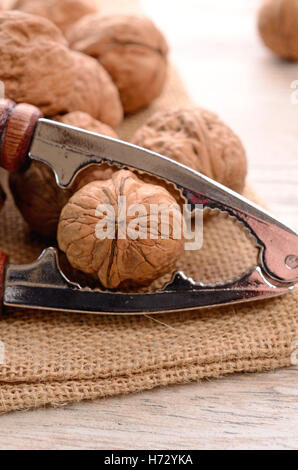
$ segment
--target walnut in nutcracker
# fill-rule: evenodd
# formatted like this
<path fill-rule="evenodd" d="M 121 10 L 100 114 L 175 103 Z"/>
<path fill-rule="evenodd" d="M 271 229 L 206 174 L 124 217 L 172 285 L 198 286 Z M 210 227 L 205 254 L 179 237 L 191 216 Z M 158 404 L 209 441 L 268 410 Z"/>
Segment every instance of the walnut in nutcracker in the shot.
<path fill-rule="evenodd" d="M 216 114 L 201 108 L 191 108 L 189 109 L 179 109 L 171 111 L 160 111 L 155 114 L 137 131 L 132 140 L 134 144 L 156 152 L 168 157 L 196 170 L 234 190 L 241 193 L 244 188 L 247 168 L 245 151 L 239 139 L 230 128 L 221 121 Z"/>
<path fill-rule="evenodd" d="M 177 262 L 183 251 L 184 245 L 182 237 L 175 239 L 174 224 L 182 222 L 180 208 L 173 196 L 163 187 L 144 182 L 131 172 L 126 170 L 121 170 L 113 174 L 111 179 L 104 181 L 94 181 L 75 193 L 62 210 L 58 228 L 58 243 L 60 248 L 66 255 L 71 265 L 85 273 L 95 276 L 104 287 L 112 289 L 146 285 L 163 275 L 173 271 Z M 164 237 L 160 214 L 152 212 L 152 205 L 162 205 L 167 208 L 172 208 L 168 233 L 168 238 Z M 125 209 L 119 209 L 121 202 L 119 196 L 125 199 Z"/>
<path fill-rule="evenodd" d="M 56 238 L 58 222 L 61 210 L 73 193 L 85 185 L 94 180 L 109 179 L 115 171 L 107 164 L 91 166 L 79 174 L 69 190 L 63 190 L 57 186 L 54 175 L 51 169 L 44 164 L 34 161 L 27 170 L 10 175 L 10 187 L 16 204 L 27 223 L 32 230 L 44 236 L 51 238 Z M 106 135 L 110 137 L 117 138 L 115 131 L 107 125 L 96 120 L 86 113 L 80 112 L 74 112 L 61 116 L 57 116 L 56 120 L 65 124 Z"/>
<path fill-rule="evenodd" d="M 270 49 L 277 55 L 285 59 L 294 61 L 298 61 L 298 0 L 266 0 L 263 3 L 259 11 L 258 22 L 258 28 L 261 36 L 266 46 Z"/>
<path fill-rule="evenodd" d="M 2 11 L 0 15 L 0 78 L 4 83 L 7 97 L 17 102 L 27 102 L 40 108 L 44 115 L 49 116 L 80 110 L 88 113 L 92 116 L 114 127 L 118 125 L 122 118 L 123 112 L 117 89 L 105 69 L 94 59 L 78 52 L 70 50 L 66 41 L 60 30 L 47 19 L 17 11 Z"/>
<path fill-rule="evenodd" d="M 165 38 L 152 21 L 146 18 L 133 15 L 117 15 L 103 16 L 97 14 L 86 16 L 76 23 L 67 33 L 71 48 L 96 58 L 99 62 L 110 74 L 119 91 L 125 113 L 133 113 L 146 106 L 162 92 L 166 79 L 168 47 Z"/>
<path fill-rule="evenodd" d="M 63 33 L 66 33 L 70 26 L 72 25 L 84 16 L 98 11 L 98 2 L 95 0 L 17 0 L 13 6 L 13 8 L 28 13 L 48 18 L 61 29 Z"/>

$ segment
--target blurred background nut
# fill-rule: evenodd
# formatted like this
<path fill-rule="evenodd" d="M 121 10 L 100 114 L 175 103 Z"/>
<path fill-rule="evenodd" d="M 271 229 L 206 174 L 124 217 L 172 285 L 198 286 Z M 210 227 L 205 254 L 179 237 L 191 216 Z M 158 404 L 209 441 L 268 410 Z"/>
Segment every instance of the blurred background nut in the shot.
<path fill-rule="evenodd" d="M 102 182 L 94 181 L 75 193 L 62 210 L 58 228 L 58 243 L 60 248 L 66 255 L 69 262 L 73 267 L 86 273 L 96 276 L 104 287 L 109 288 L 128 287 L 146 285 L 163 275 L 172 271 L 183 251 L 183 239 L 173 239 L 173 222 L 175 218 L 180 216 L 180 209 L 175 200 L 167 190 L 159 186 L 145 183 L 130 171 L 122 170 L 115 173 L 111 179 Z M 119 195 L 126 196 L 126 208 L 134 204 L 143 204 L 146 209 L 148 215 L 139 217 L 139 232 L 142 237 L 135 240 L 128 236 L 124 238 L 119 237 L 118 200 Z M 164 204 L 166 208 L 173 205 L 177 208 L 170 219 L 169 239 L 162 239 L 162 224 L 159 216 L 156 217 L 157 239 L 151 239 L 147 230 L 150 226 L 150 204 Z M 96 235 L 96 227 L 102 216 L 95 213 L 99 204 L 108 204 L 113 207 L 116 217 L 116 223 L 115 238 L 99 239 Z M 127 217 L 125 230 L 134 217 Z"/>
<path fill-rule="evenodd" d="M 26 171 L 13 174 L 10 175 L 10 187 L 18 208 L 31 229 L 43 236 L 50 238 L 55 238 L 56 236 L 58 222 L 61 210 L 73 193 L 92 181 L 96 180 L 109 179 L 115 170 L 106 164 L 100 165 L 93 165 L 87 168 L 78 175 L 72 186 L 69 190 L 63 190 L 57 186 L 52 170 L 47 166 L 38 162 L 32 162 L 30 166 Z M 56 118 L 58 121 L 94 132 L 99 132 L 108 136 L 117 138 L 117 134 L 108 126 L 94 119 L 85 113 L 79 112 L 74 112 Z"/>
<path fill-rule="evenodd" d="M 78 110 L 86 112 L 112 126 L 118 125 L 122 118 L 123 112 L 118 92 L 108 74 L 97 61 L 85 55 L 70 50 L 65 39 L 59 29 L 47 19 L 16 11 L 2 11 L 0 15 L 0 79 L 5 83 L 6 96 L 17 102 L 27 102 L 39 107 L 46 117 Z"/>
<path fill-rule="evenodd" d="M 132 140 L 133 144 L 143 147 L 161 154 L 192 168 L 240 193 L 244 190 L 247 168 L 245 151 L 239 139 L 230 128 L 221 121 L 216 114 L 201 108 L 194 108 L 190 109 L 181 109 L 170 111 L 161 111 L 156 113 L 137 131 Z"/>
<path fill-rule="evenodd" d="M 98 2 L 95 0 L 17 0 L 13 6 L 13 8 L 24 12 L 41 16 L 49 19 L 61 29 L 64 34 L 70 26 L 84 16 L 98 11 Z"/>
<path fill-rule="evenodd" d="M 289 60 L 298 61 L 298 0 L 266 0 L 260 8 L 258 22 L 258 26 L 260 34 L 266 46 L 279 56 Z"/>
<path fill-rule="evenodd" d="M 97 59 L 110 74 L 119 91 L 125 113 L 133 113 L 144 107 L 161 94 L 166 80 L 168 47 L 164 36 L 156 27 L 152 21 L 144 17 L 121 15 L 101 16 L 97 14 L 86 16 L 79 21 L 69 30 L 68 37 L 71 48 L 89 55 Z"/>
<path fill-rule="evenodd" d="M 16 5 L 16 0 L 0 0 L 0 10 L 2 10 L 14 8 L 15 3 Z"/>

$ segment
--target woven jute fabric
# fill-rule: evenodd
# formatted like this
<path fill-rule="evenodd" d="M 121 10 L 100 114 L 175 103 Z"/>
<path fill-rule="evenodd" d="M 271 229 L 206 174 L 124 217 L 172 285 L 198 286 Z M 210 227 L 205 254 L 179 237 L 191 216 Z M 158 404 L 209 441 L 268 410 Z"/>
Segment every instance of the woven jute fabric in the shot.
<path fill-rule="evenodd" d="M 6 309 L 0 321 L 0 339 L 5 345 L 5 365 L 0 366 L 0 413 L 49 405 L 58 406 L 85 399 L 93 399 L 149 389 L 157 386 L 188 382 L 205 378 L 218 377 L 237 372 L 257 372 L 291 365 L 292 343 L 298 339 L 298 290 L 283 297 L 240 305 L 195 311 L 149 316 L 98 316 L 15 309 Z M 241 226 L 225 216 L 213 216 L 204 223 L 204 248 L 197 253 L 189 252 L 184 255 L 179 267 L 197 280 L 205 282 L 215 282 L 237 277 L 256 263 L 257 251 L 254 241 Z M 9 253 L 11 262 L 24 263 L 34 260 L 45 246 L 36 236 L 32 235 L 14 206 L 10 194 L 0 215 L 0 249 Z M 157 110 L 190 105 L 190 101 L 175 71 L 171 69 L 167 87 L 162 97 L 148 109 L 126 120 L 120 130 L 121 137 L 129 139 L 137 127 L 141 125 L 148 116 Z M 7 192 L 7 175 L 2 171 L 0 180 Z M 254 200 L 253 195 L 248 189 L 245 195 Z M 118 3 L 126 8 L 127 2 Z M 129 2 L 129 8 L 135 3 Z"/>

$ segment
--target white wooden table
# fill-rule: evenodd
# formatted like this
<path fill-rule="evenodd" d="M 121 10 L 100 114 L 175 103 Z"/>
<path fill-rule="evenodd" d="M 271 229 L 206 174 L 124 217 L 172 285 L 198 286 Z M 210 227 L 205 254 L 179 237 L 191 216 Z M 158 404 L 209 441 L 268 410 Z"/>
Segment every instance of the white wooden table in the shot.
<path fill-rule="evenodd" d="M 298 367 L 265 374 L 237 375 L 221 380 L 164 388 L 133 395 L 68 406 L 64 409 L 50 409 L 10 414 L 0 418 L 0 449 L 226 449 L 298 449 Z M 248 153 L 250 179 L 259 194 L 277 216 L 298 229 L 298 105 L 291 104 L 291 83 L 298 78 L 298 65 L 279 62 L 262 45 L 255 30 L 256 9 L 259 2 L 255 0 L 162 0 L 143 0 L 143 6 L 165 32 L 172 47 L 172 55 L 195 102 L 218 113 L 242 138 Z"/>

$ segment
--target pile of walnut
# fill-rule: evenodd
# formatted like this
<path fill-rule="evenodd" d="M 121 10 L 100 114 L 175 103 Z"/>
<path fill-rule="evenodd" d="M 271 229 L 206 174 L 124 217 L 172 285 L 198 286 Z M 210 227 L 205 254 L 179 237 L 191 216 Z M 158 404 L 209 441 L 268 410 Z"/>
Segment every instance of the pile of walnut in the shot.
<path fill-rule="evenodd" d="M 116 129 L 125 114 L 131 114 L 147 106 L 161 94 L 166 82 L 168 59 L 168 49 L 166 39 L 151 21 L 143 17 L 118 15 L 102 16 L 97 9 L 97 1 L 86 0 L 14 0 L 14 10 L 0 10 L 0 78 L 5 84 L 6 97 L 18 102 L 27 102 L 39 107 L 45 116 L 60 122 L 118 139 Z M 178 207 L 181 203 L 181 196 L 159 182 L 107 164 L 90 167 L 80 173 L 69 190 L 62 190 L 57 186 L 52 171 L 41 163 L 33 162 L 27 170 L 10 176 L 10 187 L 17 206 L 31 229 L 48 238 L 58 239 L 59 246 L 73 267 L 96 278 L 104 287 L 114 289 L 146 285 L 164 274 L 172 272 L 184 249 L 184 241 L 175 237 L 163 238 L 159 219 L 157 219 L 157 238 L 122 239 L 119 235 L 119 222 L 117 218 L 115 238 L 102 240 L 96 236 L 96 226 L 102 219 L 96 210 L 99 204 L 111 203 L 117 213 L 118 195 L 127 195 L 127 204 L 163 204 Z M 232 131 L 214 114 L 201 108 L 162 111 L 156 113 L 134 135 L 132 142 L 173 159 L 207 175 L 238 192 L 243 192 L 246 173 L 246 158 L 242 144 Z M 148 218 L 144 216 L 141 220 L 140 231 L 148 227 Z M 126 221 L 128 227 L 131 221 L 128 217 Z"/>
<path fill-rule="evenodd" d="M 38 106 L 47 117 L 80 110 L 114 127 L 120 123 L 124 113 L 133 113 L 146 106 L 161 94 L 166 81 L 168 48 L 164 36 L 150 20 L 144 17 L 132 15 L 101 15 L 97 7 L 97 2 L 90 0 L 17 0 L 14 4 L 15 10 L 0 11 L 0 79 L 5 83 L 7 96 L 17 102 L 24 101 Z"/>
<path fill-rule="evenodd" d="M 44 115 L 48 117 L 79 110 L 83 111 L 113 127 L 117 126 L 122 120 L 123 112 L 117 88 L 104 68 L 94 59 L 84 54 L 70 50 L 66 40 L 61 31 L 51 22 L 47 19 L 13 10 L 0 12 L 0 80 L 4 83 L 6 96 L 17 102 L 27 102 L 40 108 Z"/>

